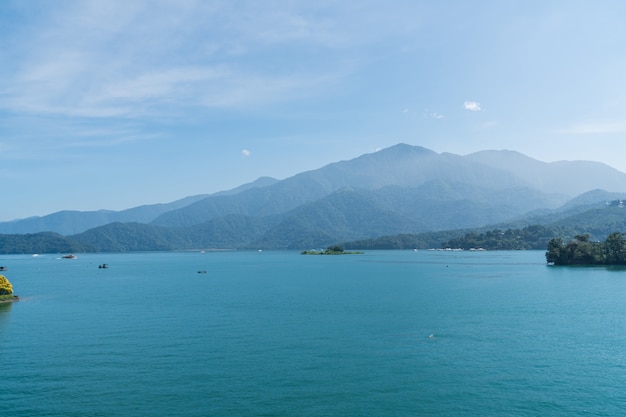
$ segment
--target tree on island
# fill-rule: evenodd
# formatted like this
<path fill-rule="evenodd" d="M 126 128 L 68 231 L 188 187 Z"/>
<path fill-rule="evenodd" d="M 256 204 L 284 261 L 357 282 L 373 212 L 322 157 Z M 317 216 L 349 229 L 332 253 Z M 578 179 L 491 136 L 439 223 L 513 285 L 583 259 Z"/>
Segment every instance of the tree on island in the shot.
<path fill-rule="evenodd" d="M 626 239 L 622 233 L 615 232 L 610 234 L 607 238 L 605 242 L 605 257 L 608 264 L 626 264 Z"/>
<path fill-rule="evenodd" d="M 626 239 L 623 233 L 615 232 L 609 235 L 604 242 L 597 242 L 591 241 L 589 235 L 577 235 L 570 241 L 565 244 L 561 238 L 556 238 L 549 241 L 547 247 L 546 258 L 547 262 L 556 265 L 626 265 Z"/>
<path fill-rule="evenodd" d="M 329 246 L 326 250 L 320 251 L 322 250 L 313 250 L 305 251 L 301 252 L 301 254 L 306 255 L 333 255 L 356 254 L 360 254 L 363 252 L 346 252 L 341 246 L 335 245 L 333 246 Z"/>
<path fill-rule="evenodd" d="M 13 289 L 12 285 L 9 281 L 4 275 L 0 275 L 0 296 L 5 295 L 12 295 L 13 291 Z"/>

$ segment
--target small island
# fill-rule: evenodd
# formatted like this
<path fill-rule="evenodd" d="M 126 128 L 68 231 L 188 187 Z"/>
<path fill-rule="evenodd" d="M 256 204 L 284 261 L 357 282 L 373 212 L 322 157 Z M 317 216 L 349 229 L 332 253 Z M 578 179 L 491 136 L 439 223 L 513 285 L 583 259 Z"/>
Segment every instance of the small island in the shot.
<path fill-rule="evenodd" d="M 348 252 L 344 251 L 344 249 L 339 246 L 335 245 L 336 246 L 331 246 L 324 250 L 310 250 L 301 252 L 302 255 L 346 255 L 361 254 L 364 252 L 360 252 L 354 251 Z"/>
<path fill-rule="evenodd" d="M 589 235 L 578 235 L 565 244 L 561 238 L 557 238 L 550 240 L 547 246 L 546 259 L 549 265 L 608 265 L 612 266 L 619 265 L 626 266 L 626 238 L 623 233 L 615 232 L 609 235 L 604 242 L 592 241 Z"/>
<path fill-rule="evenodd" d="M 4 275 L 0 275 L 0 303 L 12 302 L 19 300 L 18 296 L 13 294 L 13 289 L 12 285 L 9 281 Z"/>

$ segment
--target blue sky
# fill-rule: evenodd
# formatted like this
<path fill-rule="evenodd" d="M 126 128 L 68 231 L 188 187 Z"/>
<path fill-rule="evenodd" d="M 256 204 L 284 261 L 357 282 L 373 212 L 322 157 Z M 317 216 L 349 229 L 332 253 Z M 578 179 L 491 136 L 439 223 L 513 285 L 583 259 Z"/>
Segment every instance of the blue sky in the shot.
<path fill-rule="evenodd" d="M 262 176 L 282 178 L 403 142 L 442 152 L 465 154 L 486 149 L 511 149 L 543 161 L 582 159 L 600 161 L 626 172 L 626 3 L 621 1 L 367 1 L 241 1 L 186 0 L 6 1 L 0 3 L 0 222 L 63 210 L 122 209 L 232 188 Z"/>

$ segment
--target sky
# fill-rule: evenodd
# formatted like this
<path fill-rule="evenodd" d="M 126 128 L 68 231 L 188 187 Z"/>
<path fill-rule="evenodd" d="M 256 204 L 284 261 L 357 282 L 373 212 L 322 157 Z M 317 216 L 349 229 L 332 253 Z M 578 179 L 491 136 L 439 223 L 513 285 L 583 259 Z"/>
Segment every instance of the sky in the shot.
<path fill-rule="evenodd" d="M 63 210 L 121 210 L 145 204 L 166 203 L 188 196 L 227 190 L 265 175 L 279 179 L 402 143 L 463 155 L 486 149 L 513 149 L 541 161 L 588 160 L 603 162 L 626 173 L 626 2 L 619 0 L 584 1 L 444 0 L 331 1 L 133 0 L 5 0 L 0 3 L 0 221 L 44 215 Z"/>

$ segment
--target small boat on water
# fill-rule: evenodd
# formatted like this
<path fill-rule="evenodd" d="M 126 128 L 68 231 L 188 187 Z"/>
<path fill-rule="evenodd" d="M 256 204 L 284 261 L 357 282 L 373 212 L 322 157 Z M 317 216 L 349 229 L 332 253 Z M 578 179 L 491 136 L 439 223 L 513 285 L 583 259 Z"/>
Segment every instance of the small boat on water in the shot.
<path fill-rule="evenodd" d="M 71 254 L 67 254 L 69 255 L 64 255 L 63 254 L 62 259 L 76 259 L 77 257 L 78 256 Z"/>
<path fill-rule="evenodd" d="M 100 269 L 104 269 L 108 268 L 108 264 L 101 264 L 97 267 Z"/>
<path fill-rule="evenodd" d="M 0 266 L 0 271 L 5 271 L 9 269 L 5 266 Z"/>

